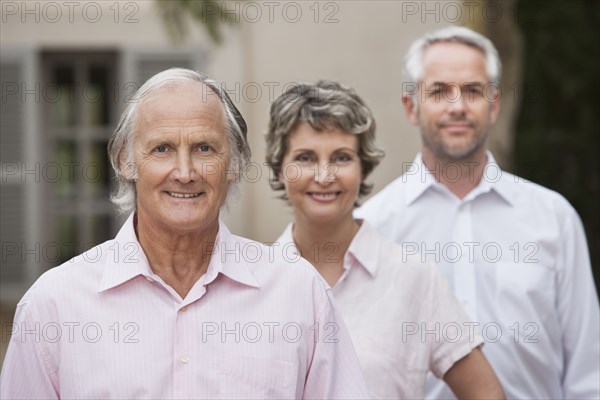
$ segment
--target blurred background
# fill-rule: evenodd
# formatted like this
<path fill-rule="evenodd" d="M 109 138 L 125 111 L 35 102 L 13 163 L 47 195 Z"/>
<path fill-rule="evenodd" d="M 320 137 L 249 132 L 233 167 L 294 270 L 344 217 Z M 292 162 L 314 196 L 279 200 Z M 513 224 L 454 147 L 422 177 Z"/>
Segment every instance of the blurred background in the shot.
<path fill-rule="evenodd" d="M 407 122 L 402 109 L 402 58 L 411 41 L 427 31 L 454 24 L 467 26 L 488 36 L 499 50 L 504 65 L 501 116 L 489 138 L 489 146 L 503 168 L 562 193 L 575 206 L 585 225 L 597 287 L 600 261 L 600 157 L 600 106 L 597 92 L 600 76 L 600 2 L 593 0 L 558 1 L 488 0 L 466 1 L 86 1 L 1 1 L 0 48 L 1 111 L 0 115 L 1 211 L 0 321 L 2 326 L 0 356 L 3 361 L 16 303 L 41 273 L 114 236 L 122 222 L 108 199 L 115 182 L 106 153 L 107 142 L 126 103 L 137 88 L 152 75 L 173 65 L 201 70 L 223 83 L 247 121 L 254 162 L 243 178 L 242 197 L 225 211 L 222 217 L 234 233 L 265 242 L 274 241 L 291 219 L 291 210 L 268 185 L 264 140 L 270 103 L 292 83 L 332 79 L 354 87 L 372 108 L 378 123 L 377 143 L 388 155 L 370 179 L 376 192 L 406 170 L 419 148 L 419 132 Z"/>

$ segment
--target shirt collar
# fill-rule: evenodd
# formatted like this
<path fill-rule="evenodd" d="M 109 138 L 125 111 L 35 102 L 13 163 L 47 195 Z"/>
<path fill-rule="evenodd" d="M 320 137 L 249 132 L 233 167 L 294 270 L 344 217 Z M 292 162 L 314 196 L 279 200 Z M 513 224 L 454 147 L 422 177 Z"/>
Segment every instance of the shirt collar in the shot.
<path fill-rule="evenodd" d="M 377 269 L 379 256 L 380 256 L 381 241 L 376 239 L 378 234 L 367 221 L 359 220 L 361 225 L 353 239 L 344 257 L 344 269 L 347 269 L 352 260 L 356 260 L 359 264 L 363 266 L 371 276 L 375 275 Z M 280 245 L 284 246 L 290 243 L 293 245 L 294 256 L 300 255 L 293 238 L 293 225 L 291 222 L 285 229 L 276 242 Z"/>
<path fill-rule="evenodd" d="M 215 242 L 215 246 L 213 254 L 211 258 L 207 272 L 209 279 L 214 277 L 219 273 L 224 275 L 233 280 L 248 286 L 256 287 L 260 286 L 252 272 L 248 264 L 250 259 L 257 261 L 259 254 L 252 254 L 252 249 L 260 253 L 261 249 L 257 243 L 253 246 L 248 246 L 251 242 L 234 235 L 229 230 L 222 221 L 219 221 L 219 231 Z"/>
<path fill-rule="evenodd" d="M 145 254 L 137 238 L 134 225 L 135 211 L 128 218 L 110 245 L 102 248 L 109 253 L 104 258 L 106 265 L 97 292 L 102 292 L 127 282 L 138 276 L 143 276 L 151 280 L 160 279 L 152 270 Z M 242 257 L 243 253 L 239 238 L 231 234 L 223 222 L 219 220 L 219 230 L 206 274 L 207 283 L 214 280 L 219 272 L 231 279 L 249 286 L 260 287 L 250 270 L 246 260 Z"/>
<path fill-rule="evenodd" d="M 135 214 L 133 211 L 127 219 L 115 238 L 109 246 L 99 247 L 108 253 L 103 258 L 106 264 L 102 276 L 98 290 L 100 292 L 113 288 L 126 282 L 140 275 L 149 278 L 154 275 L 152 270 L 137 238 L 134 225 Z"/>
<path fill-rule="evenodd" d="M 373 277 L 376 275 L 380 257 L 382 241 L 378 239 L 379 234 L 375 230 L 366 220 L 358 220 L 361 225 L 350 245 L 345 256 L 346 258 L 351 257 L 364 267 L 367 272 Z M 347 264 L 349 260 L 345 260 L 345 264 Z"/>
<path fill-rule="evenodd" d="M 419 152 L 407 171 L 401 177 L 402 181 L 406 186 L 406 200 L 407 204 L 411 204 L 428 190 L 433 189 L 444 190 L 449 191 L 446 187 L 439 183 L 425 165 L 422 159 L 422 154 Z M 468 201 L 473 199 L 480 195 L 491 191 L 498 194 L 502 198 L 509 204 L 512 205 L 510 189 L 507 184 L 505 175 L 507 175 L 500 167 L 490 151 L 486 151 L 487 160 L 484 175 L 479 183 L 462 201 Z"/>
<path fill-rule="evenodd" d="M 299 252 L 295 244 L 293 237 L 293 224 L 291 223 L 286 226 L 286 227 L 275 243 L 279 246 L 284 246 L 290 244 L 291 244 L 294 254 L 298 256 Z"/>
<path fill-rule="evenodd" d="M 407 204 L 411 204 L 425 192 L 437 183 L 433 175 L 429 171 L 423 162 L 421 153 L 419 152 L 413 162 L 400 178 L 406 189 L 406 200 Z"/>
<path fill-rule="evenodd" d="M 481 181 L 479 186 L 489 186 L 490 190 L 496 193 L 505 201 L 510 205 L 514 205 L 513 197 L 513 193 L 511 193 L 511 185 L 509 184 L 510 178 L 508 177 L 510 174 L 502 170 L 490 151 L 486 152 L 487 157 L 486 170 L 484 177 Z"/>

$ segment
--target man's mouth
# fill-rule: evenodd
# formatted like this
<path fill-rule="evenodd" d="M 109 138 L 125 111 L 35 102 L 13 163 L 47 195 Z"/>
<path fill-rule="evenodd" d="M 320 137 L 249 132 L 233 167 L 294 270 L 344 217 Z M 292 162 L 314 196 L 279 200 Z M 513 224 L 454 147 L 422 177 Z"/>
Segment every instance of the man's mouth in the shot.
<path fill-rule="evenodd" d="M 167 192 L 171 197 L 178 198 L 194 198 L 199 196 L 203 193 L 202 192 L 194 193 L 185 193 L 171 192 Z"/>
<path fill-rule="evenodd" d="M 466 121 L 458 121 L 454 122 L 455 121 L 451 122 L 442 123 L 440 127 L 450 130 L 462 130 L 469 129 L 473 127 L 473 124 L 470 123 Z"/>

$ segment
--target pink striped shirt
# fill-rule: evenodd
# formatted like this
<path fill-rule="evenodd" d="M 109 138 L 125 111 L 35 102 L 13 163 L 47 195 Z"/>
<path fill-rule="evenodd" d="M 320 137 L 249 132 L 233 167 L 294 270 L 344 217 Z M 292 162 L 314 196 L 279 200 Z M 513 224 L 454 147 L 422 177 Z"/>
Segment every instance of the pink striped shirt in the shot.
<path fill-rule="evenodd" d="M 222 222 L 207 272 L 183 299 L 153 272 L 136 237 L 131 216 L 116 237 L 44 274 L 25 295 L 17 307 L 11 340 L 0 378 L 0 398 L 75 398 L 80 399 L 121 398 L 228 398 L 275 399 L 294 398 L 347 399 L 368 397 L 368 393 L 347 331 L 335 309 L 329 289 L 304 259 L 286 256 L 285 252 L 231 234 Z"/>

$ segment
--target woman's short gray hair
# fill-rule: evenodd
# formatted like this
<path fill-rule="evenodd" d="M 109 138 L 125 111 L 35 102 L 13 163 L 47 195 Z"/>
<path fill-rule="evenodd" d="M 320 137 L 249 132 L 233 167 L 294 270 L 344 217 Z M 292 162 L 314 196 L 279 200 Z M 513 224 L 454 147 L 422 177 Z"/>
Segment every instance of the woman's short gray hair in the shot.
<path fill-rule="evenodd" d="M 169 85 L 178 85 L 198 82 L 209 88 L 220 100 L 224 110 L 226 131 L 231 150 L 231 160 L 227 173 L 236 176 L 236 183 L 229 186 L 228 197 L 231 192 L 236 190 L 237 184 L 250 159 L 251 153 L 247 140 L 247 126 L 243 117 L 220 84 L 204 74 L 192 70 L 180 68 L 171 68 L 155 75 L 146 81 L 133 95 L 121 116 L 118 124 L 108 144 L 109 159 L 117 177 L 118 186 L 111 198 L 119 213 L 127 213 L 136 209 L 136 192 L 135 181 L 137 177 L 137 169 L 133 161 L 133 139 L 135 131 L 135 122 L 138 108 L 141 102 L 159 89 Z M 205 99 L 210 93 L 201 91 L 197 94 Z"/>
<path fill-rule="evenodd" d="M 431 32 L 414 41 L 410 47 L 404 59 L 404 81 L 410 83 L 417 83 L 422 79 L 423 71 L 423 54 L 426 49 L 433 44 L 441 42 L 453 42 L 465 44 L 477 48 L 484 54 L 486 61 L 486 69 L 490 83 L 499 84 L 501 75 L 502 65 L 495 47 L 490 40 L 478 33 L 464 27 L 452 26 Z"/>
<path fill-rule="evenodd" d="M 308 123 L 314 130 L 322 131 L 336 128 L 347 133 L 356 135 L 358 139 L 358 155 L 360 159 L 363 182 L 360 187 L 359 196 L 369 194 L 373 186 L 363 183 L 367 177 L 379 163 L 384 153 L 375 147 L 375 137 L 376 123 L 371 111 L 355 91 L 332 81 L 319 81 L 314 84 L 297 84 L 287 90 L 272 103 L 270 110 L 270 120 L 266 139 L 267 143 L 267 153 L 266 160 L 273 173 L 270 184 L 274 190 L 284 190 L 284 184 L 279 180 L 282 169 L 283 159 L 288 147 L 289 135 L 303 122 Z M 281 198 L 288 199 L 284 193 Z"/>

